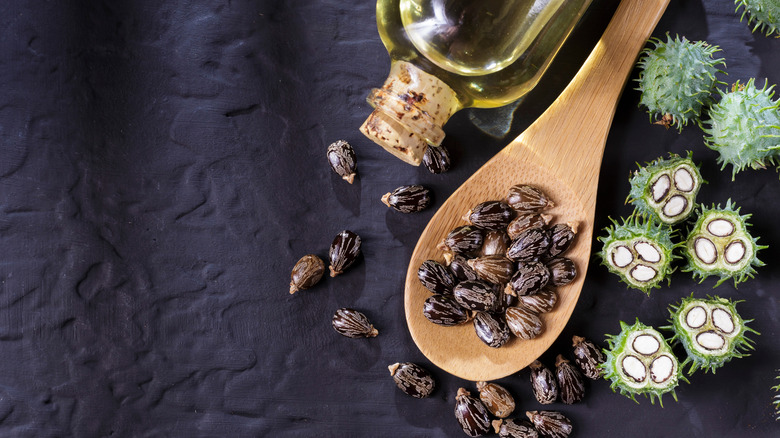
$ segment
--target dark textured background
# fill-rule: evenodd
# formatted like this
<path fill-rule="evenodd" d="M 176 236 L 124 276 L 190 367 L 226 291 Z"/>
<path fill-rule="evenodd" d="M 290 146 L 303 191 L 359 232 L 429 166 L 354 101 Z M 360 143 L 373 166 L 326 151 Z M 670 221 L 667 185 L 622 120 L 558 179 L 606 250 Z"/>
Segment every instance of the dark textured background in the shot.
<path fill-rule="evenodd" d="M 356 129 L 371 110 L 364 100 L 370 88 L 382 84 L 390 62 L 375 29 L 373 1 L 297 0 L 104 0 L 7 0 L 0 2 L 0 400 L 0 436 L 242 436 L 427 437 L 462 436 L 451 411 L 458 386 L 475 387 L 432 367 L 410 340 L 403 314 L 403 280 L 412 247 L 435 209 L 465 179 L 530 123 L 565 85 L 605 25 L 617 2 L 598 0 L 539 88 L 519 106 L 510 134 L 501 140 L 483 134 L 470 119 L 497 119 L 498 112 L 460 112 L 448 123 L 446 143 L 454 155 L 454 170 L 441 176 L 403 164 L 367 141 Z M 650 297 L 624 287 L 593 262 L 578 307 L 559 341 L 541 358 L 549 364 L 558 352 L 568 351 L 572 333 L 603 341 L 603 333 L 617 333 L 619 320 L 664 325 L 667 305 L 692 292 L 745 300 L 738 308 L 760 333 L 753 356 L 731 362 L 712 375 L 699 373 L 678 388 L 679 403 L 666 396 L 664 408 L 613 394 L 605 381 L 588 383 L 586 401 L 573 406 L 553 405 L 574 420 L 577 437 L 628 436 L 779 436 L 770 405 L 775 368 L 780 368 L 780 346 L 777 340 L 780 230 L 776 229 L 780 183 L 774 170 L 743 172 L 731 183 L 730 171 L 720 172 L 697 127 L 678 132 L 651 125 L 637 105 L 638 93 L 630 89 L 622 97 L 606 149 L 597 210 L 597 229 L 631 210 L 623 204 L 630 169 L 667 152 L 693 151 L 707 181 L 699 199 L 707 204 L 733 199 L 753 216 L 753 231 L 771 248 L 761 253 L 768 266 L 737 290 L 728 283 L 712 291 L 712 278 L 699 285 L 682 272 Z M 780 40 L 751 33 L 734 12 L 732 1 L 673 0 L 655 35 L 674 32 L 722 46 L 730 81 L 757 77 L 780 83 Z M 344 275 L 292 296 L 287 293 L 290 267 L 306 252 L 326 257 L 331 239 L 344 228 L 364 237 L 364 258 Z M 412 399 L 396 389 L 385 366 L 396 361 L 414 361 L 432 369 L 439 387 L 431 399 Z M 383 193 L 412 182 L 433 188 L 437 201 L 431 210 L 411 216 L 390 211 L 378 201 Z M 345 305 L 363 310 L 381 331 L 377 339 L 353 340 L 338 336 L 329 325 L 334 310 Z M 351 186 L 331 172 L 324 157 L 327 144 L 344 137 L 357 149 L 360 175 Z M 527 370 L 499 381 L 514 393 L 521 411 L 540 408 L 530 393 Z"/>

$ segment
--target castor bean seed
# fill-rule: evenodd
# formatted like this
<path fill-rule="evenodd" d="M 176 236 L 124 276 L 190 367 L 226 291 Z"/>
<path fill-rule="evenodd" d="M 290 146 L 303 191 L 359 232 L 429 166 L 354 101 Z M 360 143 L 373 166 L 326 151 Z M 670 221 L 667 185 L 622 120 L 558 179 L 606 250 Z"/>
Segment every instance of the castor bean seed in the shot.
<path fill-rule="evenodd" d="M 490 347 L 494 348 L 498 348 L 504 345 L 511 337 L 511 333 L 502 314 L 483 312 L 477 312 L 473 319 L 473 323 L 477 337 L 484 343 Z"/>
<path fill-rule="evenodd" d="M 573 428 L 570 420 L 561 413 L 554 411 L 529 411 L 525 413 L 542 437 L 557 438 L 567 438 L 571 433 Z"/>
<path fill-rule="evenodd" d="M 455 228 L 449 233 L 439 247 L 444 253 L 445 262 L 449 263 L 452 259 L 454 253 L 461 254 L 472 254 L 478 252 L 483 243 L 483 231 L 475 226 L 467 225 Z"/>
<path fill-rule="evenodd" d="M 491 414 L 498 418 L 506 418 L 515 410 L 515 403 L 514 399 L 507 389 L 495 383 L 488 383 L 483 381 L 476 384 L 479 393 L 480 399 Z"/>
<path fill-rule="evenodd" d="M 479 280 L 469 280 L 458 283 L 453 291 L 454 299 L 463 307 L 470 310 L 492 312 L 500 305 L 501 296 L 498 290 L 492 284 Z"/>
<path fill-rule="evenodd" d="M 551 404 L 558 398 L 558 388 L 557 381 L 551 370 L 542 364 L 540 361 L 537 360 L 529 365 L 530 371 L 530 379 L 533 393 L 538 402 L 542 404 Z"/>
<path fill-rule="evenodd" d="M 435 381 L 432 376 L 428 371 L 416 364 L 409 362 L 397 363 L 388 366 L 390 373 L 398 388 L 406 394 L 416 398 L 424 398 L 429 396 L 433 391 L 435 387 Z"/>
<path fill-rule="evenodd" d="M 467 264 L 474 270 L 479 279 L 495 284 L 500 285 L 506 284 L 512 276 L 515 270 L 515 263 L 507 258 L 503 255 L 490 255 L 468 260 Z"/>
<path fill-rule="evenodd" d="M 423 165 L 433 174 L 438 174 L 446 172 L 451 168 L 451 161 L 449 151 L 443 144 L 439 146 L 429 146 L 427 147 L 422 160 Z"/>
<path fill-rule="evenodd" d="M 573 353 L 575 362 L 585 376 L 596 381 L 601 378 L 603 371 L 598 366 L 606 361 L 606 357 L 601 349 L 597 347 L 594 343 L 582 337 L 574 335 L 572 339 L 573 343 Z"/>
<path fill-rule="evenodd" d="M 357 162 L 355 153 L 351 145 L 344 140 L 339 140 L 329 145 L 327 152 L 327 156 L 331 169 L 352 185 L 357 170 Z"/>
<path fill-rule="evenodd" d="M 526 308 L 532 312 L 538 315 L 550 312 L 554 308 L 558 298 L 557 294 L 553 289 L 546 288 L 534 294 L 521 296 L 517 297 L 517 306 Z"/>
<path fill-rule="evenodd" d="M 373 337 L 377 336 L 378 332 L 373 326 L 364 314 L 356 310 L 349 308 L 341 308 L 336 311 L 332 319 L 332 327 L 340 334 L 347 337 L 354 338 Z"/>
<path fill-rule="evenodd" d="M 504 419 L 500 419 L 498 420 L 493 420 L 492 424 L 495 432 L 502 438 L 537 438 L 539 437 L 538 433 L 531 423 L 526 420 Z"/>
<path fill-rule="evenodd" d="M 554 203 L 539 189 L 534 186 L 519 184 L 511 187 L 506 198 L 506 203 L 515 210 L 526 213 L 531 212 L 537 212 L 554 207 Z"/>
<path fill-rule="evenodd" d="M 556 359 L 556 374 L 561 401 L 566 404 L 572 404 L 582 400 L 585 392 L 584 381 L 581 373 L 566 359 L 562 355 L 558 355 Z"/>
<path fill-rule="evenodd" d="M 468 259 L 458 254 L 454 254 L 450 261 L 449 266 L 450 269 L 453 273 L 458 281 L 473 280 L 477 279 L 477 275 L 469 265 L 468 267 Z"/>
<path fill-rule="evenodd" d="M 329 254 L 330 268 L 330 276 L 333 277 L 340 274 L 354 263 L 360 254 L 361 250 L 361 238 L 353 232 L 348 230 L 344 230 L 335 237 L 330 247 Z"/>
<path fill-rule="evenodd" d="M 423 306 L 423 314 L 428 320 L 436 324 L 444 326 L 454 326 L 466 322 L 470 317 L 469 311 L 460 306 L 451 296 L 437 295 L 432 295 L 425 300 Z"/>
<path fill-rule="evenodd" d="M 457 420 L 464 432 L 471 437 L 486 435 L 490 430 L 490 416 L 488 410 L 480 400 L 474 397 L 464 388 L 459 388 L 457 392 L 454 412 Z"/>
<path fill-rule="evenodd" d="M 514 261 L 530 261 L 538 258 L 547 252 L 550 244 L 550 239 L 549 234 L 546 230 L 539 228 L 534 228 L 525 231 L 518 236 L 512 243 L 506 254 L 508 258 Z"/>
<path fill-rule="evenodd" d="M 325 270 L 325 264 L 317 255 L 309 254 L 302 257 L 294 266 L 291 273 L 290 287 L 289 292 L 292 294 L 299 290 L 304 290 L 310 288 L 320 281 Z"/>
<path fill-rule="evenodd" d="M 381 200 L 385 205 L 403 213 L 411 213 L 421 211 L 429 206 L 431 201 L 430 190 L 420 185 L 405 185 L 399 187 L 392 191 L 382 196 Z"/>
<path fill-rule="evenodd" d="M 535 261 L 519 262 L 517 270 L 511 278 L 504 292 L 518 296 L 530 295 L 536 293 L 546 286 L 550 279 L 550 272 L 544 264 Z"/>
<path fill-rule="evenodd" d="M 504 230 L 514 217 L 515 213 L 513 209 L 505 203 L 500 201 L 487 201 L 479 204 L 474 207 L 464 216 L 464 220 L 469 223 L 478 227 L 489 230 Z"/>
<path fill-rule="evenodd" d="M 491 230 L 485 234 L 482 247 L 479 254 L 483 256 L 494 255 L 501 255 L 503 256 L 511 243 L 511 240 L 505 231 L 501 230 Z"/>
<path fill-rule="evenodd" d="M 557 257 L 547 262 L 547 267 L 549 270 L 551 275 L 550 282 L 556 286 L 562 286 L 571 283 L 577 275 L 577 271 L 576 266 L 572 260 L 565 257 Z"/>
<path fill-rule="evenodd" d="M 508 325 L 512 333 L 518 338 L 527 340 L 532 339 L 540 335 L 543 331 L 543 324 L 539 316 L 527 309 L 522 307 L 508 307 L 505 313 L 505 317 Z"/>
<path fill-rule="evenodd" d="M 524 214 L 521 214 L 511 221 L 507 227 L 507 235 L 513 240 L 517 238 L 522 232 L 535 228 L 545 228 L 549 223 L 552 218 L 552 215 L 532 213 L 528 213 Z"/>
<path fill-rule="evenodd" d="M 433 260 L 428 260 L 423 262 L 418 270 L 418 278 L 423 286 L 432 292 L 438 294 L 451 294 L 456 282 L 454 275 L 449 268 Z"/>
<path fill-rule="evenodd" d="M 550 228 L 551 243 L 547 255 L 550 259 L 563 253 L 569 249 L 574 239 L 577 232 L 577 224 L 572 222 L 565 224 L 557 224 Z"/>

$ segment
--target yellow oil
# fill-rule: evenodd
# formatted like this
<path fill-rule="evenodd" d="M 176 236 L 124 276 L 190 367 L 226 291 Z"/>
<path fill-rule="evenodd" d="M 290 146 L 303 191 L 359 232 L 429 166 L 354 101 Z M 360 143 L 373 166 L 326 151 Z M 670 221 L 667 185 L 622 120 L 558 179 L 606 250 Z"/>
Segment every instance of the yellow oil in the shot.
<path fill-rule="evenodd" d="M 379 33 L 393 61 L 407 61 L 442 80 L 456 92 L 460 108 L 471 107 L 489 108 L 501 106 L 517 100 L 534 87 L 592 0 L 378 0 L 377 5 L 377 21 Z"/>

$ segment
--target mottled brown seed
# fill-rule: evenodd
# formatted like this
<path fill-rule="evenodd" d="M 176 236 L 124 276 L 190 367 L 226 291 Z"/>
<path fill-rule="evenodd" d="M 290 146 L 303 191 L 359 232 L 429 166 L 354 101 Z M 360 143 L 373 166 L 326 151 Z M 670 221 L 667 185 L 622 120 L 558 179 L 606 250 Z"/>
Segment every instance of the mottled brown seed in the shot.
<path fill-rule="evenodd" d="M 453 273 L 458 281 L 472 280 L 476 280 L 477 276 L 471 267 L 468 266 L 468 259 L 458 254 L 454 254 L 450 261 L 449 266 L 450 269 Z"/>
<path fill-rule="evenodd" d="M 327 152 L 327 156 L 331 169 L 348 182 L 352 184 L 357 171 L 356 156 L 353 149 L 349 143 L 343 140 L 339 140 L 329 145 Z"/>
<path fill-rule="evenodd" d="M 571 433 L 573 428 L 570 420 L 561 413 L 554 411 L 530 411 L 525 413 L 541 436 L 549 438 L 567 438 Z"/>
<path fill-rule="evenodd" d="M 537 212 L 554 207 L 554 203 L 539 189 L 534 186 L 519 184 L 510 188 L 506 199 L 506 203 L 519 212 Z"/>
<path fill-rule="evenodd" d="M 481 256 L 496 255 L 504 255 L 511 244 L 511 240 L 505 231 L 501 230 L 491 230 L 485 234 L 482 247 L 480 253 Z"/>
<path fill-rule="evenodd" d="M 562 286 L 571 283 L 575 278 L 577 274 L 576 266 L 573 261 L 565 257 L 557 257 L 547 262 L 547 268 L 549 269 L 551 276 L 550 282 L 556 286 Z"/>
<path fill-rule="evenodd" d="M 335 237 L 330 247 L 329 254 L 330 268 L 330 276 L 333 277 L 340 274 L 354 263 L 360 255 L 361 249 L 361 238 L 353 232 L 348 230 L 344 230 Z"/>
<path fill-rule="evenodd" d="M 463 219 L 471 224 L 487 230 L 504 230 L 514 217 L 515 213 L 513 209 L 505 203 L 500 201 L 487 201 L 479 204 L 472 208 Z"/>
<path fill-rule="evenodd" d="M 302 257 L 294 266 L 291 273 L 290 287 L 289 292 L 292 294 L 299 290 L 304 290 L 310 288 L 320 281 L 325 270 L 325 264 L 317 255 L 309 254 Z"/>
<path fill-rule="evenodd" d="M 551 404 L 558 398 L 558 388 L 557 381 L 551 370 L 542 364 L 539 360 L 532 362 L 529 366 L 531 372 L 530 379 L 533 393 L 538 402 L 542 404 Z"/>
<path fill-rule="evenodd" d="M 464 323 L 469 319 L 470 315 L 468 311 L 462 307 L 450 296 L 438 295 L 432 295 L 425 300 L 423 306 L 423 314 L 428 320 L 436 324 L 444 326 L 452 326 Z"/>
<path fill-rule="evenodd" d="M 477 312 L 473 319 L 473 323 L 477 337 L 484 343 L 490 347 L 494 348 L 498 348 L 504 345 L 510 338 L 511 334 L 503 315 L 499 314 L 484 312 Z"/>
<path fill-rule="evenodd" d="M 508 259 L 503 255 L 490 255 L 468 260 L 467 265 L 473 269 L 479 279 L 495 284 L 500 285 L 506 284 L 512 276 L 515 270 L 515 263 Z"/>
<path fill-rule="evenodd" d="M 505 317 L 511 331 L 518 338 L 527 340 L 532 339 L 540 335 L 543 331 L 544 326 L 539 316 L 527 309 L 522 307 L 508 307 L 505 313 Z"/>
<path fill-rule="evenodd" d="M 550 312 L 554 308 L 558 298 L 557 294 L 553 289 L 546 288 L 534 294 L 517 297 L 517 306 L 526 308 L 532 312 L 538 315 Z"/>
<path fill-rule="evenodd" d="M 572 404 L 580 401 L 583 399 L 585 392 L 584 380 L 581 373 L 566 359 L 562 355 L 558 355 L 556 359 L 556 374 L 561 401 L 566 404 Z"/>
<path fill-rule="evenodd" d="M 505 292 L 519 296 L 535 294 L 547 285 L 550 279 L 550 272 L 544 264 L 534 261 L 520 262 L 517 270 L 511 278 Z"/>
<path fill-rule="evenodd" d="M 550 228 L 551 243 L 548 252 L 547 256 L 551 258 L 559 255 L 567 251 L 570 247 L 575 237 L 577 230 L 577 224 L 571 222 L 566 224 L 557 224 Z"/>
<path fill-rule="evenodd" d="M 573 343 L 573 353 L 575 362 L 585 376 L 591 379 L 596 380 L 601 379 L 603 371 L 598 366 L 606 361 L 606 357 L 600 348 L 599 348 L 592 342 L 583 337 L 574 335 L 572 339 Z"/>
<path fill-rule="evenodd" d="M 500 419 L 498 420 L 493 420 L 492 424 L 495 432 L 502 438 L 537 438 L 539 437 L 538 433 L 531 423 L 526 420 L 504 419 Z"/>
<path fill-rule="evenodd" d="M 384 204 L 402 213 L 410 213 L 422 211 L 429 206 L 431 201 L 430 190 L 420 185 L 405 185 L 397 188 L 391 192 L 385 194 L 381 199 Z"/>
<path fill-rule="evenodd" d="M 463 307 L 470 310 L 492 312 L 499 306 L 502 299 L 501 295 L 497 289 L 489 283 L 479 280 L 469 280 L 458 283 L 453 291 L 454 299 Z"/>
<path fill-rule="evenodd" d="M 341 335 L 352 338 L 360 338 L 373 337 L 377 336 L 378 332 L 373 326 L 364 314 L 356 310 L 349 308 L 341 308 L 336 311 L 332 319 L 332 326 Z"/>
<path fill-rule="evenodd" d="M 410 396 L 417 398 L 424 398 L 429 396 L 435 388 L 435 381 L 432 376 L 428 371 L 416 364 L 409 362 L 397 363 L 388 366 L 390 373 L 399 389 Z"/>
<path fill-rule="evenodd" d="M 467 225 L 454 228 L 439 246 L 439 249 L 445 252 L 445 259 L 452 259 L 453 253 L 460 254 L 475 254 L 481 247 L 483 243 L 483 231 L 475 226 Z"/>
<path fill-rule="evenodd" d="M 464 388 L 459 388 L 457 392 L 454 412 L 457 420 L 464 432 L 469 436 L 473 437 L 485 435 L 490 432 L 490 415 L 487 409 L 481 401 L 473 396 Z"/>
<path fill-rule="evenodd" d="M 501 418 L 506 418 L 515 410 L 515 403 L 514 399 L 507 389 L 495 383 L 479 382 L 476 385 L 479 392 L 480 399 L 491 414 L 496 417 Z"/>
<path fill-rule="evenodd" d="M 454 275 L 449 268 L 433 260 L 428 260 L 423 262 L 418 270 L 418 278 L 423 286 L 432 292 L 438 294 L 451 294 L 456 282 Z"/>
<path fill-rule="evenodd" d="M 447 172 L 451 166 L 451 162 L 450 155 L 447 148 L 443 145 L 437 147 L 431 146 L 427 147 L 422 160 L 423 164 L 431 173 L 436 174 Z"/>
<path fill-rule="evenodd" d="M 524 262 L 537 259 L 548 251 L 550 240 L 549 234 L 546 230 L 539 228 L 534 228 L 525 231 L 518 236 L 512 243 L 506 254 L 508 258 L 514 261 L 520 261 Z"/>
<path fill-rule="evenodd" d="M 535 228 L 545 228 L 549 223 L 553 216 L 545 214 L 527 213 L 518 215 L 515 219 L 511 221 L 507 228 L 507 235 L 513 240 L 517 238 L 522 232 Z"/>

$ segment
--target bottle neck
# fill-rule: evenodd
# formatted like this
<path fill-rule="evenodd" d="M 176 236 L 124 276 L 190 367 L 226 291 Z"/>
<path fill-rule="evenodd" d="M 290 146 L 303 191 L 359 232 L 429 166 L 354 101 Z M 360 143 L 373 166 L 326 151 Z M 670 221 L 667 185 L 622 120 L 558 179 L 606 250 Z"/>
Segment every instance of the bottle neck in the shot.
<path fill-rule="evenodd" d="M 373 89 L 366 99 L 375 109 L 362 125 L 360 129 L 366 136 L 405 162 L 415 165 L 419 165 L 428 146 L 439 146 L 445 135 L 442 127 L 447 121 L 460 107 L 456 94 L 449 86 L 436 77 L 405 61 L 394 61 L 391 66 L 390 73 L 382 88 Z"/>

